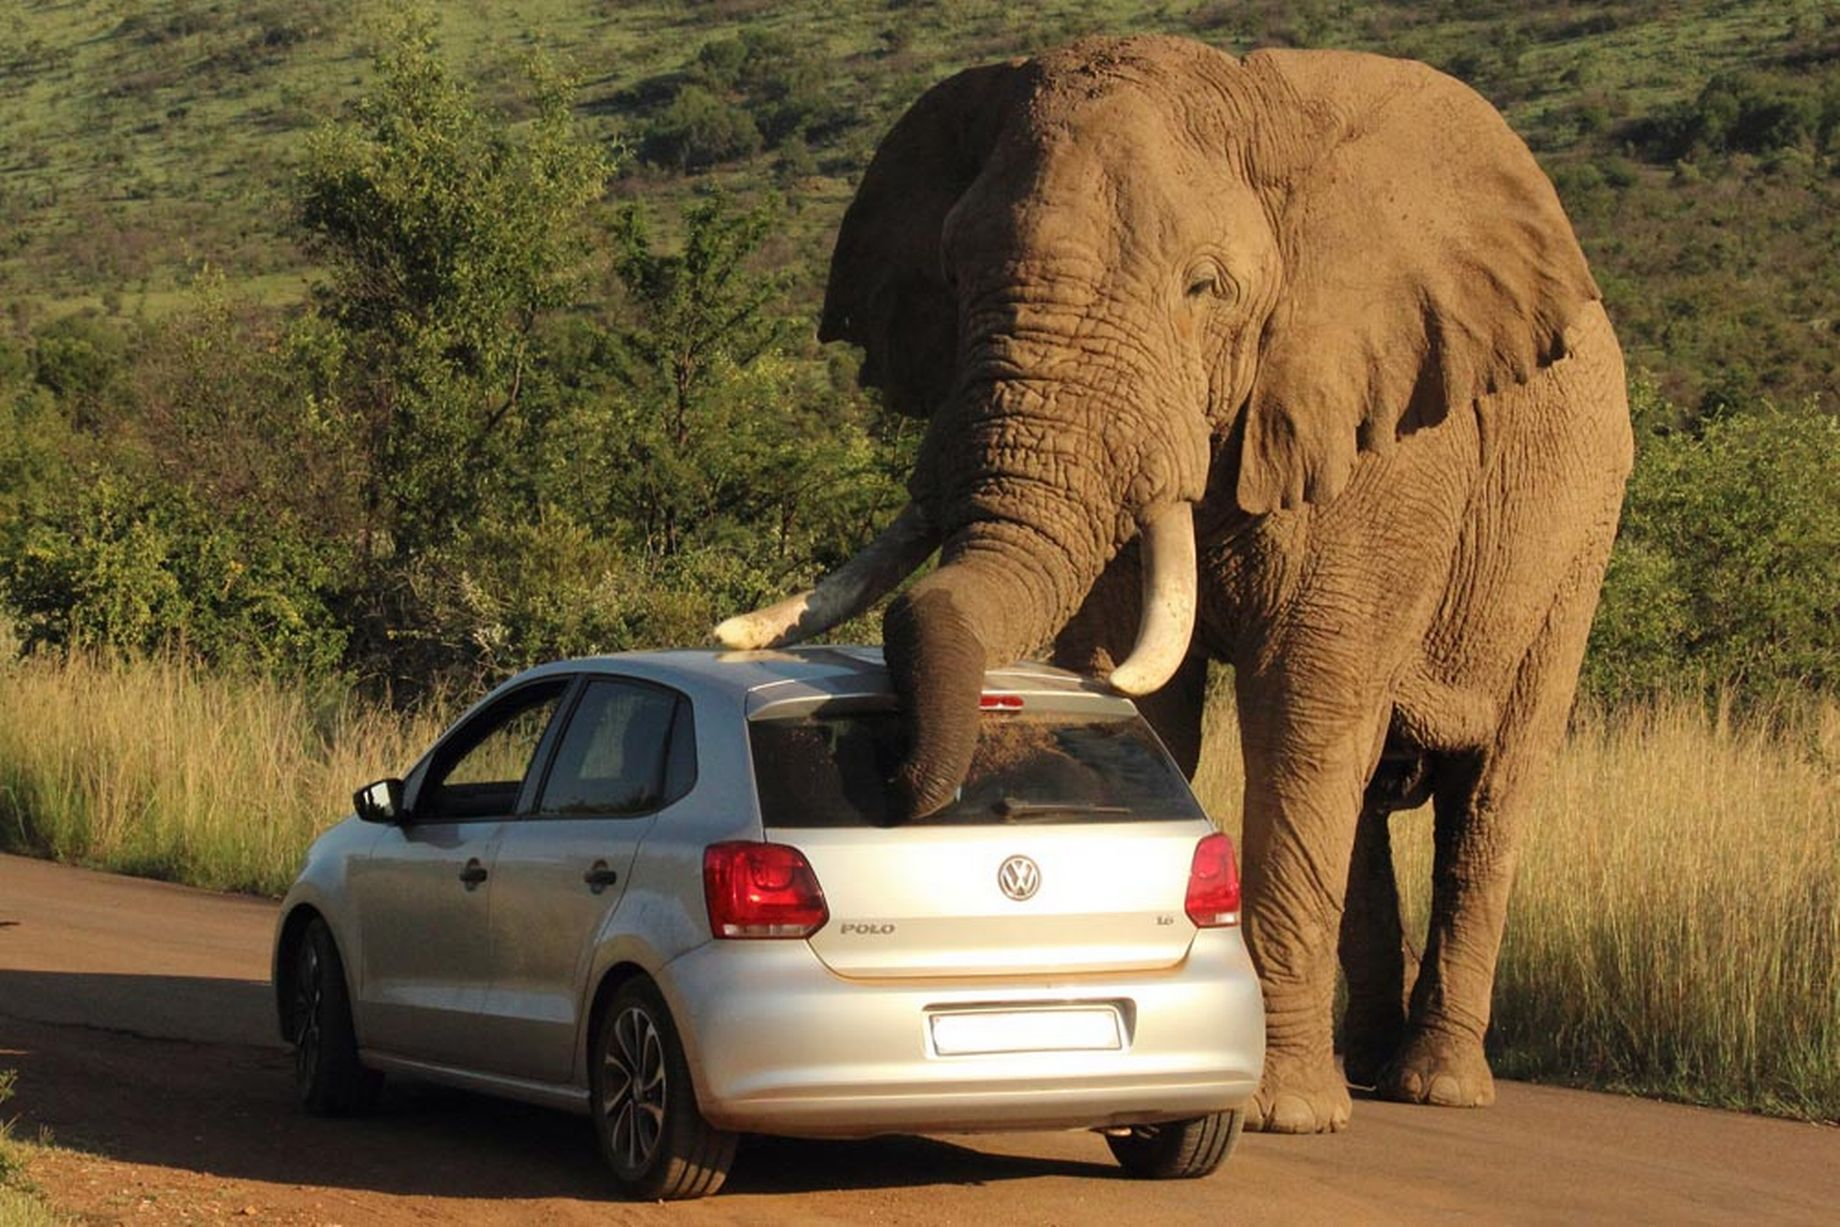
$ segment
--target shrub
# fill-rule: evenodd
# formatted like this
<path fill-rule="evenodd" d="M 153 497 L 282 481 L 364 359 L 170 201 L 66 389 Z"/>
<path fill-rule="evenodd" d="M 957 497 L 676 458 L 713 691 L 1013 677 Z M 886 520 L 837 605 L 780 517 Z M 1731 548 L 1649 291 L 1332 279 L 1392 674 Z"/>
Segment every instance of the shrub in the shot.
<path fill-rule="evenodd" d="M 1700 153 L 1764 155 L 1809 141 L 1830 142 L 1833 128 L 1832 111 L 1833 86 L 1827 86 L 1825 95 L 1804 78 L 1778 74 L 1750 72 L 1720 74 L 1709 80 L 1692 102 L 1679 104 L 1633 126 L 1630 134 L 1659 161 L 1674 161 Z"/>
<path fill-rule="evenodd" d="M 1734 683 L 1755 698 L 1798 686 L 1840 691 L 1840 515 L 1840 421 L 1810 405 L 1794 410 L 1768 406 L 1698 424 L 1699 428 L 1642 438 L 1624 512 L 1622 531 L 1610 565 L 1585 670 L 1588 689 L 1608 698 L 1690 686 Z"/>
<path fill-rule="evenodd" d="M 127 345 L 122 334 L 100 319 L 81 316 L 70 316 L 47 325 L 36 335 L 33 353 L 33 367 L 36 380 L 60 398 L 70 403 L 93 402 L 102 397 L 125 366 Z"/>
<path fill-rule="evenodd" d="M 751 156 L 762 148 L 762 135 L 748 113 L 696 84 L 683 85 L 667 109 L 647 125 L 641 139 L 641 156 L 651 163 L 670 166 L 682 172 L 700 170 L 725 162 Z"/>
<path fill-rule="evenodd" d="M 848 114 L 835 96 L 840 72 L 807 42 L 770 30 L 750 29 L 705 43 L 688 67 L 685 81 L 678 86 L 669 105 L 645 126 L 640 155 L 655 164 L 691 171 L 750 156 L 764 148 L 778 149 L 818 131 L 827 131 L 840 125 Z"/>
<path fill-rule="evenodd" d="M 0 592 L 16 616 L 26 649 L 97 647 L 145 652 L 180 647 L 208 660 L 290 673 L 329 671 L 340 659 L 346 635 L 325 599 L 335 569 L 306 536 L 287 524 L 263 520 L 239 524 L 197 503 L 182 491 L 100 470 L 80 489 L 33 511 L 18 529 L 19 538 L 0 560 Z"/>

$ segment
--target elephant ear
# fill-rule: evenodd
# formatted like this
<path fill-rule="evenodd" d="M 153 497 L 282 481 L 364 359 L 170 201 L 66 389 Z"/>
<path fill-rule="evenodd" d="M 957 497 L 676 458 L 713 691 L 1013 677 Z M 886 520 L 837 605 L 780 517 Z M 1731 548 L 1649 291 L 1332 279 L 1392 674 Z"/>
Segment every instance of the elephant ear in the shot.
<path fill-rule="evenodd" d="M 1030 70 L 1025 60 L 964 70 L 930 88 L 892 128 L 880 145 L 843 220 L 833 254 L 819 330 L 819 340 L 848 340 L 866 350 L 859 381 L 883 389 L 889 406 L 915 417 L 927 417 L 950 390 L 956 370 L 957 304 L 942 272 L 941 235 L 948 213 L 980 173 L 1006 121 L 1025 101 Z"/>
<path fill-rule="evenodd" d="M 1272 51 L 1248 56 L 1246 67 L 1279 109 L 1249 152 L 1250 170 L 1276 216 L 1287 284 L 1262 333 L 1259 371 L 1247 404 L 1237 492 L 1240 507 L 1253 514 L 1331 500 L 1349 480 L 1360 451 L 1386 452 L 1398 440 L 1566 356 L 1564 330 L 1582 307 L 1600 296 L 1555 191 L 1525 146 L 1490 105 L 1466 86 L 1423 65 L 1355 53 Z M 1302 117 L 1301 140 L 1280 136 Z"/>

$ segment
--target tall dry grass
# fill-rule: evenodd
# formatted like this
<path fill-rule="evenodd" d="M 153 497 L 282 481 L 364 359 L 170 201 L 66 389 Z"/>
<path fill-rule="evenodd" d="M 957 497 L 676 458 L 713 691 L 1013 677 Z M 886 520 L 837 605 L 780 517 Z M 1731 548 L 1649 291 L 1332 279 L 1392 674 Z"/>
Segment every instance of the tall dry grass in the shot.
<path fill-rule="evenodd" d="M 276 681 L 217 677 L 172 661 L 121 662 L 78 656 L 62 661 L 31 659 L 0 664 L 0 846 L 217 889 L 279 894 L 289 885 L 310 839 L 349 809 L 353 787 L 407 768 L 439 730 L 433 718 L 408 718 L 337 692 L 315 692 Z"/>
<path fill-rule="evenodd" d="M 1829 700 L 1746 718 L 1679 698 L 1613 712 L 1582 709 L 1529 815 L 1497 978 L 1490 1042 L 1495 1069 L 1506 1075 L 1653 1094 L 1694 1102 L 1840 1122 L 1840 705 Z M 1429 806 L 1391 819 L 1408 935 L 1421 950 L 1429 912 L 1432 816 Z M 1205 763 L 1196 789 L 1229 831 L 1238 828 L 1242 774 L 1237 754 L 1227 753 Z M 1219 693 L 1207 712 L 1213 744 L 1234 744 L 1231 696 Z"/>
<path fill-rule="evenodd" d="M 1492 1043 L 1500 1072 L 1829 1120 L 1840 1119 L 1840 704 L 1829 702 L 1769 720 L 1748 720 L 1681 700 L 1615 713 L 1581 712 L 1530 817 L 1497 985 Z M 439 730 L 435 714 L 404 716 L 339 693 L 316 695 L 272 681 L 225 679 L 170 662 L 115 663 L 82 658 L 0 664 L 0 845 L 213 887 L 277 894 L 288 884 L 311 837 L 346 811 L 354 785 L 407 766 Z M 1396 856 L 1410 931 L 1422 940 L 1429 905 L 1430 810 L 1394 816 Z M 1241 764 L 1230 750 L 1206 763 L 1197 789 L 1228 830 L 1238 829 Z M 1214 744 L 1234 745 L 1232 705 L 1222 693 L 1207 712 Z"/>

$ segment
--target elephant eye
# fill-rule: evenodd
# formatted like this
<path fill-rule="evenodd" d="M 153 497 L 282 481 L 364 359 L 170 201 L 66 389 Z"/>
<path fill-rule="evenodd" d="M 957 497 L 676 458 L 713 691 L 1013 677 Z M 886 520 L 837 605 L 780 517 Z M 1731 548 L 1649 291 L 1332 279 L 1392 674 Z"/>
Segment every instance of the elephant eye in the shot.
<path fill-rule="evenodd" d="M 1225 298 L 1232 294 L 1232 283 L 1218 263 L 1211 259 L 1205 259 L 1192 266 L 1186 278 L 1186 294 L 1191 300 L 1206 296 Z"/>

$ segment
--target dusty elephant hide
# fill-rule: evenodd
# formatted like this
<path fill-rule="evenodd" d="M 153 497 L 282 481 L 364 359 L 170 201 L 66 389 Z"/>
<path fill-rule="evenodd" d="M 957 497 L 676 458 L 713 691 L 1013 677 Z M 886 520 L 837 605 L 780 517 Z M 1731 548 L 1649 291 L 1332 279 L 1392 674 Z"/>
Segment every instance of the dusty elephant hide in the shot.
<path fill-rule="evenodd" d="M 884 138 L 837 236 L 820 335 L 863 347 L 862 380 L 929 425 L 909 486 L 913 503 L 868 550 L 812 592 L 718 629 L 736 647 L 792 642 L 869 606 L 939 549 L 940 567 L 895 599 L 885 615 L 885 649 L 913 738 L 896 780 L 906 807 L 924 814 L 950 796 L 971 761 L 982 671 L 1051 643 L 1056 662 L 1099 673 L 1133 694 L 1188 769 L 1196 764 L 1206 661 L 1234 665 L 1245 768 L 1246 937 L 1266 991 L 1269 1057 L 1251 1123 L 1280 1132 L 1341 1129 L 1351 1105 L 1330 1044 L 1337 949 L 1349 980 L 1347 1073 L 1400 1100 L 1478 1106 L 1494 1094 L 1482 1043 L 1520 826 L 1529 795 L 1562 734 L 1632 455 L 1621 352 L 1554 189 L 1498 114 L 1469 88 L 1420 64 L 1342 52 L 1268 51 L 1237 59 L 1191 41 L 1088 39 L 1035 58 L 967 70 L 930 89 Z M 1408 1003 L 1385 814 L 1429 796 L 1437 809 L 1430 938 Z"/>

